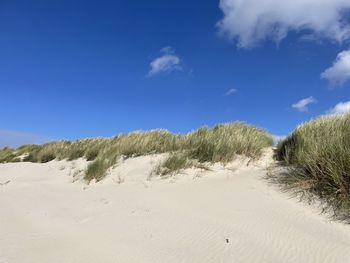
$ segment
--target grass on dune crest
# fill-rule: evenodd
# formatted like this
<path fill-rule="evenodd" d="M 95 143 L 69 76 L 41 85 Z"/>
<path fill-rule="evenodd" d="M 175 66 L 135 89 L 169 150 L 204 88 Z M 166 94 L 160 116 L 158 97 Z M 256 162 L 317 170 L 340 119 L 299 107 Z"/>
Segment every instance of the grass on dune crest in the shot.
<path fill-rule="evenodd" d="M 264 148 L 271 146 L 273 142 L 271 136 L 265 131 L 261 129 L 241 123 L 234 123 L 230 124 L 222 124 L 218 125 L 213 128 L 203 127 L 195 131 L 184 136 L 185 140 L 181 148 L 174 152 L 161 164 L 157 167 L 155 172 L 163 176 L 169 174 L 177 173 L 180 170 L 192 167 L 207 169 L 206 163 L 213 163 L 220 162 L 225 164 L 235 159 L 236 155 L 244 155 L 253 159 L 256 159 L 260 157 Z"/>
<path fill-rule="evenodd" d="M 350 218 L 350 114 L 340 115 L 325 116 L 311 121 L 300 126 L 289 136 L 277 145 L 277 159 L 285 162 L 293 167 L 287 176 L 281 176 L 278 180 L 284 183 L 286 187 L 305 194 L 310 193 L 309 197 L 318 196 L 328 204 L 339 218 Z"/>
<path fill-rule="evenodd" d="M 159 175 L 162 177 L 175 174 L 182 170 L 193 167 L 206 170 L 210 170 L 208 166 L 205 164 L 201 163 L 197 160 L 193 159 L 190 159 L 187 153 L 182 151 L 176 151 L 178 152 L 173 152 L 162 162 L 156 166 L 152 173 L 153 174 Z"/>
<path fill-rule="evenodd" d="M 234 159 L 237 154 L 244 155 L 253 158 L 257 158 L 262 154 L 262 149 L 272 145 L 272 137 L 264 130 L 243 123 L 220 124 L 212 128 L 204 127 L 187 134 L 173 134 L 165 130 L 155 130 L 144 132 L 135 132 L 119 135 L 112 138 L 107 138 L 85 139 L 72 142 L 68 141 L 63 141 L 53 142 L 42 145 L 25 145 L 17 149 L 3 148 L 0 152 L 0 162 L 9 162 L 20 161 L 19 157 L 26 154 L 22 161 L 39 162 L 43 163 L 56 159 L 60 160 L 64 159 L 73 160 L 80 158 L 85 158 L 90 162 L 86 171 L 85 178 L 88 182 L 94 179 L 98 181 L 104 178 L 109 168 L 115 166 L 121 158 L 125 158 L 150 154 L 171 153 L 168 159 L 163 163 L 159 165 L 158 174 L 163 175 L 175 172 L 182 169 L 195 166 L 200 167 L 204 167 L 203 163 L 208 162 L 212 163 L 217 162 L 221 162 L 226 163 Z"/>
<path fill-rule="evenodd" d="M 211 129 L 207 127 L 201 128 L 194 132 L 187 135 L 186 145 L 185 149 L 189 150 L 189 157 L 196 159 L 200 162 L 221 162 L 226 163 L 232 161 L 236 155 L 243 155 L 255 159 L 261 156 L 262 149 L 266 147 L 271 146 L 273 142 L 271 136 L 263 130 L 252 126 L 241 123 L 234 123 L 230 124 L 220 124 Z"/>

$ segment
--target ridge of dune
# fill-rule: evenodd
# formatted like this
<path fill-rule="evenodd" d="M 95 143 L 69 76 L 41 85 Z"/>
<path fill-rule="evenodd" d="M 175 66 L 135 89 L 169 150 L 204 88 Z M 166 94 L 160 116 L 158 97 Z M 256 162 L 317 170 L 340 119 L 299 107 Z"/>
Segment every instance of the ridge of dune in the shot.
<path fill-rule="evenodd" d="M 63 161 L 52 161 L 46 164 L 28 163 L 16 163 L 0 164 L 0 263 L 75 262 L 257 262 L 347 262 L 350 257 L 350 226 L 337 222 L 333 222 L 314 208 L 288 196 L 266 182 L 266 169 L 272 161 L 272 150 L 268 149 L 262 159 L 256 162 L 243 158 L 239 158 L 225 167 L 217 164 L 212 166 L 210 171 L 189 169 L 176 176 L 165 179 L 148 177 L 152 170 L 165 155 L 151 155 L 127 159 L 111 170 L 106 179 L 98 183 L 85 184 L 79 179 L 88 162 L 81 159 L 73 162 Z"/>

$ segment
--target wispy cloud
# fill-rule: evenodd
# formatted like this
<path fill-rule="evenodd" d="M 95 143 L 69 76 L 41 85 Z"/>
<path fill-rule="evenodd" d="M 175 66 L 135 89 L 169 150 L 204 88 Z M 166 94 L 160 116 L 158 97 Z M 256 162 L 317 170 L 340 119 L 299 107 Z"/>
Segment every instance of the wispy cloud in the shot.
<path fill-rule="evenodd" d="M 167 54 L 174 54 L 175 52 L 175 51 L 171 46 L 167 46 L 165 47 L 164 47 L 160 49 L 160 53 Z"/>
<path fill-rule="evenodd" d="M 233 88 L 231 89 L 230 89 L 223 95 L 225 96 L 229 96 L 235 94 L 237 91 L 238 93 L 238 90 Z"/>
<path fill-rule="evenodd" d="M 342 42 L 350 38 L 350 25 L 345 12 L 350 6 L 350 0 L 288 0 L 284 1 L 278 0 L 220 0 L 220 7 L 223 13 L 223 18 L 218 24 L 220 31 L 231 39 L 237 40 L 237 46 L 244 48 L 251 48 L 266 40 L 272 40 L 278 43 L 287 36 L 290 31 L 309 31 L 309 37 L 316 40 L 322 38 Z"/>
<path fill-rule="evenodd" d="M 331 109 L 328 112 L 328 114 L 344 114 L 348 112 L 350 112 L 350 101 L 346 101 L 348 102 L 341 102 L 337 104 Z"/>
<path fill-rule="evenodd" d="M 24 144 L 41 144 L 50 141 L 50 137 L 23 132 L 10 130 L 0 129 L 0 148 L 8 146 L 11 147 L 16 147 L 20 146 Z"/>
<path fill-rule="evenodd" d="M 331 67 L 326 70 L 321 74 L 321 78 L 324 79 L 328 80 L 331 85 L 334 86 L 339 86 L 350 80 L 350 50 L 346 51 L 343 51 L 338 54 L 336 59 Z"/>
<path fill-rule="evenodd" d="M 178 70 L 182 70 L 182 62 L 180 58 L 175 54 L 175 50 L 172 47 L 168 46 L 169 47 L 165 47 L 160 50 L 160 56 L 159 56 L 153 60 L 150 64 L 150 71 L 149 71 L 147 76 L 153 76 L 162 73 L 167 73 Z"/>
<path fill-rule="evenodd" d="M 308 109 L 309 105 L 317 103 L 317 100 L 311 96 L 310 97 L 302 99 L 296 103 L 294 104 L 292 104 L 292 108 L 293 108 L 301 112 L 305 112 L 309 110 Z"/>

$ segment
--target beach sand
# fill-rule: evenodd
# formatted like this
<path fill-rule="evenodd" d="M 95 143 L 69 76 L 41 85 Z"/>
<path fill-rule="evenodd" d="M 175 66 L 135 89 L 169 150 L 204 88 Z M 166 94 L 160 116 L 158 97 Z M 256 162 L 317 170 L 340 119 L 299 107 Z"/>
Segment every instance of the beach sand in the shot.
<path fill-rule="evenodd" d="M 105 180 L 87 185 L 81 178 L 87 164 L 85 160 L 69 161 L 52 161 L 46 164 L 28 163 L 18 163 L 0 164 L 0 263 L 24 263 L 117 262 L 177 262 L 270 262 L 304 262 L 313 263 L 350 262 L 350 226 L 332 221 L 316 207 L 300 202 L 286 193 L 280 192 L 276 186 L 271 185 L 265 180 L 267 167 L 271 161 L 271 151 L 262 161 L 248 163 L 247 159 L 240 159 L 227 166 L 215 165 L 208 171 L 190 169 L 178 175 L 166 179 L 150 178 L 151 171 L 165 155 L 144 156 L 125 160 L 115 168 Z"/>

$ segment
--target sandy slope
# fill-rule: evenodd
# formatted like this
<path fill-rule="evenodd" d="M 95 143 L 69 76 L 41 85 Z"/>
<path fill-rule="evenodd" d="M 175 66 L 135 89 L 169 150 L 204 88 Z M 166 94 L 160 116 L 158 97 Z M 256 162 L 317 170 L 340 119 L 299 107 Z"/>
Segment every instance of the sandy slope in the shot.
<path fill-rule="evenodd" d="M 74 181 L 73 175 L 77 178 L 86 164 L 83 160 L 71 163 L 62 161 L 43 164 L 20 163 L 0 165 L 0 263 L 79 262 L 238 262 L 350 262 L 350 227 L 336 222 L 331 222 L 323 215 L 319 215 L 316 210 L 288 197 L 267 184 L 263 179 L 267 160 L 258 164 L 235 163 L 226 168 L 215 166 L 212 172 L 188 171 L 186 175 L 181 175 L 171 179 L 159 179 L 147 180 L 149 173 L 162 156 L 149 156 L 125 160 L 104 182 L 87 186 L 80 181 Z"/>

